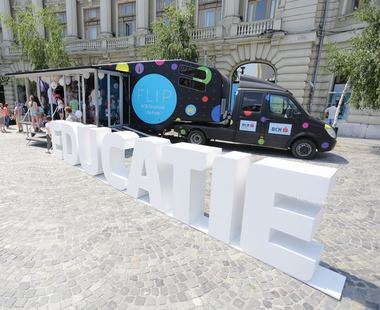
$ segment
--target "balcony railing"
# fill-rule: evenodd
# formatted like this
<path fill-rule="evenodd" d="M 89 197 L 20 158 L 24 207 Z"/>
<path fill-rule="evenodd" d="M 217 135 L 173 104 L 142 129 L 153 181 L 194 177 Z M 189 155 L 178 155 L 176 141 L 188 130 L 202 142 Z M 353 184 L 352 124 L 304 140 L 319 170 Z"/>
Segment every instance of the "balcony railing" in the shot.
<path fill-rule="evenodd" d="M 268 20 L 263 20 L 254 22 L 246 23 L 240 23 L 237 28 L 237 35 L 238 37 L 251 36 L 259 35 L 269 30 L 273 30 L 273 23 L 274 23 L 273 19 L 266 19 Z"/>
<path fill-rule="evenodd" d="M 133 35 L 128 37 L 107 38 L 92 40 L 79 40 L 66 43 L 66 50 L 69 52 L 81 51 L 90 50 L 103 50 L 110 49 L 125 48 L 134 45 L 134 39 Z"/>
<path fill-rule="evenodd" d="M 154 34 L 149 34 L 145 36 L 145 44 L 148 45 L 152 44 L 154 43 L 156 38 Z"/>
<path fill-rule="evenodd" d="M 216 36 L 216 27 L 212 27 L 208 28 L 202 28 L 196 29 L 190 32 L 190 35 L 193 40 L 199 40 L 214 39 Z"/>

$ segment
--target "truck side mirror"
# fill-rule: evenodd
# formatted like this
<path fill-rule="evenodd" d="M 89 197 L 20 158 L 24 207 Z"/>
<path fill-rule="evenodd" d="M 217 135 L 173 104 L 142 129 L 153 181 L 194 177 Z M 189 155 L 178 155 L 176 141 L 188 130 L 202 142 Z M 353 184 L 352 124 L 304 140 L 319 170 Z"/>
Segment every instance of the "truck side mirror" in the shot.
<path fill-rule="evenodd" d="M 286 117 L 288 118 L 292 118 L 294 115 L 295 114 L 293 109 L 292 108 L 288 108 L 286 111 Z"/>

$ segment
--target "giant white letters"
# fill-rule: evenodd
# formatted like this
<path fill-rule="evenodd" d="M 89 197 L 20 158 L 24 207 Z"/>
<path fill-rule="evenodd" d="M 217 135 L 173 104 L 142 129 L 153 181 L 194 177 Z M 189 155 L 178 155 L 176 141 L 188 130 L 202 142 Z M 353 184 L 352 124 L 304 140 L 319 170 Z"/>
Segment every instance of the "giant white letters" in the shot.
<path fill-rule="evenodd" d="M 209 230 L 209 234 L 220 240 L 229 243 L 239 239 L 241 230 L 244 200 L 244 194 L 245 184 L 249 166 L 251 162 L 251 155 L 239 152 L 230 152 L 229 154 L 217 156 L 213 164 L 210 205 Z"/>
<path fill-rule="evenodd" d="M 110 133 L 105 136 L 103 140 L 101 152 L 103 171 L 106 178 L 110 185 L 120 190 L 125 190 L 128 184 L 128 180 L 129 170 L 126 165 L 125 154 L 125 150 L 134 148 L 135 140 L 138 139 L 138 134 L 128 131 L 124 131 L 122 132 Z"/>
<path fill-rule="evenodd" d="M 154 207 L 165 213 L 169 211 L 170 204 L 167 198 L 170 191 L 171 183 L 171 170 L 168 164 L 164 163 L 162 159 L 162 147 L 170 144 L 170 140 L 156 137 L 148 137 L 146 138 L 141 138 L 135 142 L 134 152 L 129 177 L 133 181 L 128 184 L 127 193 L 133 197 L 139 198 L 148 193 L 149 197 L 149 203 Z"/>
<path fill-rule="evenodd" d="M 188 224 L 193 223 L 203 216 L 204 212 L 204 202 L 206 179 L 206 170 L 210 168 L 215 156 L 221 153 L 221 149 L 213 147 L 183 143 L 173 144 L 163 147 L 163 156 L 164 160 L 173 165 L 173 216 L 179 220 Z"/>
<path fill-rule="evenodd" d="M 225 242 L 239 246 L 245 252 L 297 278 L 335 298 L 340 299 L 346 277 L 319 265 L 322 246 L 313 239 L 321 218 L 321 206 L 334 182 L 336 169 L 279 159 L 269 158 L 251 164 L 251 155 L 235 151 L 221 156 L 219 148 L 180 143 L 172 145 L 165 139 L 153 137 L 139 139 L 134 132 L 109 133 L 110 129 L 68 124 L 64 121 L 54 121 L 52 127 L 54 155 L 75 165 L 78 149 L 74 147 L 79 143 L 81 165 L 86 171 L 94 175 L 102 172 L 102 165 L 104 174 L 110 185 L 120 190 L 127 188 L 127 193 L 139 199 L 145 192 L 149 193 L 149 201 L 152 206 L 170 215 L 187 224 L 204 229 L 207 219 L 203 216 L 204 209 L 206 170 L 212 166 L 213 170 L 211 189 L 210 214 L 207 233 Z M 135 147 L 130 174 L 126 165 L 125 150 Z M 101 166 L 99 159 L 101 154 Z"/>
<path fill-rule="evenodd" d="M 56 121 L 52 121 L 51 124 L 52 145 L 53 149 L 53 153 L 57 159 L 63 159 L 63 151 L 62 136 L 61 125 L 66 122 L 62 120 L 58 120 Z"/>
<path fill-rule="evenodd" d="M 74 122 L 70 122 L 66 121 L 61 123 L 62 142 L 63 148 L 63 160 L 71 165 L 76 165 L 80 164 L 79 156 L 78 143 L 78 137 L 77 128 L 80 126 L 84 126 L 83 124 Z"/>
<path fill-rule="evenodd" d="M 272 158 L 267 158 L 252 164 L 247 178 L 243 221 L 240 246 L 247 253 L 303 281 L 307 281 L 311 279 L 319 263 L 322 246 L 312 239 L 318 227 L 321 216 L 321 205 L 324 201 L 333 182 L 336 169 L 332 168 L 315 166 L 297 162 L 293 162 Z"/>
<path fill-rule="evenodd" d="M 79 146 L 79 155 L 82 168 L 90 175 L 97 175 L 103 173 L 101 158 L 101 145 L 105 136 L 110 133 L 112 129 L 104 127 L 98 128 L 94 125 L 88 125 L 84 126 L 78 127 L 78 140 L 80 141 Z"/>

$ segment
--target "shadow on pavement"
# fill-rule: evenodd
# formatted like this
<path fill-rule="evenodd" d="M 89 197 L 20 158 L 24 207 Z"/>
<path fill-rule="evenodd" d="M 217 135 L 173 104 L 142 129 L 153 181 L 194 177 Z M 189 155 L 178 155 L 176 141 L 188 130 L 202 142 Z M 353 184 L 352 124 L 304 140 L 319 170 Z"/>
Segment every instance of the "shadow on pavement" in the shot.
<path fill-rule="evenodd" d="M 321 265 L 340 274 L 344 275 L 347 279 L 342 294 L 342 298 L 347 298 L 355 301 L 363 305 L 367 309 L 380 309 L 379 297 L 380 295 L 380 288 L 376 285 L 368 281 L 359 278 L 354 275 L 347 272 L 339 268 L 335 268 L 324 262 L 320 262 L 320 266 Z"/>

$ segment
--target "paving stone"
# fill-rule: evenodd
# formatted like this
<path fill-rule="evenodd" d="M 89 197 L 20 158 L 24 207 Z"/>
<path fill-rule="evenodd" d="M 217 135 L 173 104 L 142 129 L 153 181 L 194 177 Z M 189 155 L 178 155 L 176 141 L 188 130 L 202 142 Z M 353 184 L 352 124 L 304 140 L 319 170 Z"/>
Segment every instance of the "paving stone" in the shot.
<path fill-rule="evenodd" d="M 129 309 L 149 307 L 160 309 L 266 309 L 376 309 L 380 302 L 380 277 L 375 267 L 380 260 L 378 232 L 380 228 L 378 185 L 380 181 L 380 143 L 374 140 L 340 139 L 334 152 L 323 154 L 309 162 L 320 165 L 339 168 L 336 183 L 326 201 L 323 220 L 316 237 L 325 245 L 321 260 L 325 266 L 335 269 L 348 277 L 342 300 L 338 302 L 263 263 L 141 203 L 48 154 L 41 148 L 25 144 L 24 134 L 0 135 L 0 170 L 2 174 L 0 185 L 2 196 L 0 204 L 0 308 L 14 308 L 28 298 L 23 307 L 83 309 L 88 307 Z M 256 153 L 257 159 L 267 156 L 281 157 L 293 161 L 287 153 L 224 145 L 226 152 L 236 147 L 239 151 Z M 205 211 L 208 212 L 211 171 L 207 173 Z M 211 142 L 215 147 L 220 144 Z"/>

